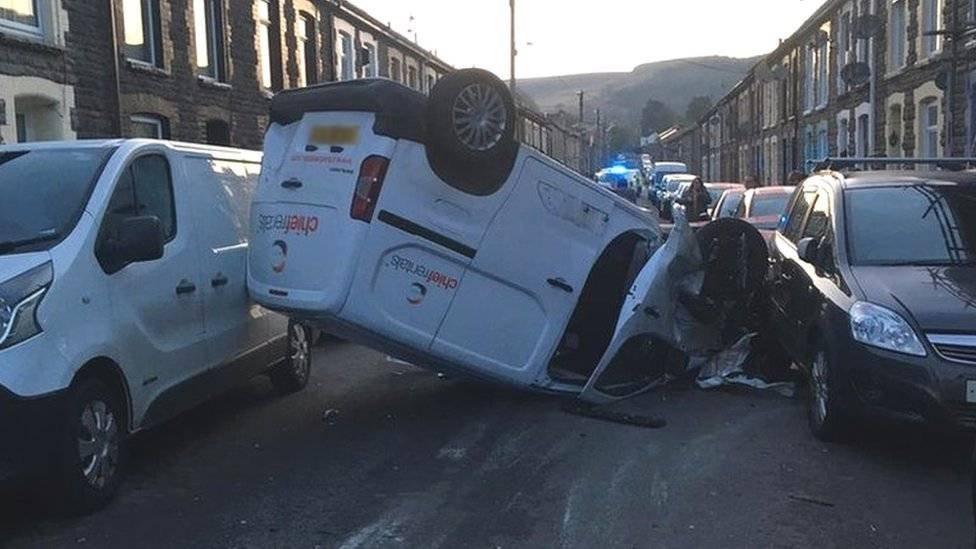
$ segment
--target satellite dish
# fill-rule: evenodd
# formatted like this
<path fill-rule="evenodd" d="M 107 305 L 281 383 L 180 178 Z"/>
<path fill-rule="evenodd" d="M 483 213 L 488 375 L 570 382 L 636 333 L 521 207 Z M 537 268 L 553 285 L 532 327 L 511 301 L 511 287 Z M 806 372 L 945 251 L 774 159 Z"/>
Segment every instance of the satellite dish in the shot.
<path fill-rule="evenodd" d="M 858 86 L 867 82 L 871 76 L 871 70 L 868 64 L 863 62 L 853 62 L 845 66 L 841 71 L 841 75 L 845 82 L 853 86 Z"/>
<path fill-rule="evenodd" d="M 822 30 L 818 30 L 815 35 L 811 39 L 811 45 L 815 47 L 821 46 L 829 42 L 829 34 Z"/>
<path fill-rule="evenodd" d="M 717 115 L 712 117 L 709 121 L 711 125 L 719 125 L 721 121 L 719 117 Z"/>
<path fill-rule="evenodd" d="M 856 38 L 861 39 L 869 39 L 878 35 L 882 29 L 882 20 L 878 15 L 866 14 L 856 18 L 854 21 L 853 31 Z"/>
<path fill-rule="evenodd" d="M 761 62 L 756 66 L 755 73 L 755 77 L 761 82 L 765 83 L 769 82 L 773 79 L 772 75 L 772 71 L 769 66 L 766 62 Z"/>
<path fill-rule="evenodd" d="M 778 81 L 783 80 L 786 76 L 786 72 L 784 66 L 779 64 L 777 64 L 772 66 L 770 71 L 772 79 Z"/>

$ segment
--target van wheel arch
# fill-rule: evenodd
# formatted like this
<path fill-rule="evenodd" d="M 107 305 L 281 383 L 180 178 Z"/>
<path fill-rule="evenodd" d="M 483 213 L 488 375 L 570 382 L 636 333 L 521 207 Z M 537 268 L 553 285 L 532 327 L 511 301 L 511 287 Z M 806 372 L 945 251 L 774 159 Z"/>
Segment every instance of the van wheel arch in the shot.
<path fill-rule="evenodd" d="M 124 404 L 124 423 L 127 432 L 131 432 L 133 428 L 132 421 L 132 402 L 128 384 L 121 367 L 112 359 L 105 357 L 98 357 L 88 361 L 78 371 L 72 380 L 71 387 L 75 387 L 85 380 L 93 378 L 100 380 L 120 396 Z"/>

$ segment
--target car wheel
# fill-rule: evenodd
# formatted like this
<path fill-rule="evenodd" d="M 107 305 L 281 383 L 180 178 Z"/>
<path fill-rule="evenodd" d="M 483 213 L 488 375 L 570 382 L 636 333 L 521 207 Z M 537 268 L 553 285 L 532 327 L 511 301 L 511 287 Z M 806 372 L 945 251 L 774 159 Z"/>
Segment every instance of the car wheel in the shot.
<path fill-rule="evenodd" d="M 126 428 L 121 395 L 117 395 L 104 383 L 98 379 L 91 378 L 82 381 L 70 390 L 66 408 L 66 420 L 60 439 L 56 481 L 63 500 L 64 510 L 71 513 L 89 513 L 103 507 L 114 497 L 122 480 L 126 458 Z"/>
<path fill-rule="evenodd" d="M 514 99 L 505 83 L 491 73 L 480 69 L 463 69 L 449 74 L 440 80 L 431 91 L 428 101 L 427 122 L 427 157 L 436 174 L 450 184 L 472 194 L 483 196 L 494 193 L 510 175 L 518 150 L 516 135 L 516 107 Z"/>
<path fill-rule="evenodd" d="M 289 394 L 302 390 L 308 383 L 311 371 L 312 347 L 310 330 L 302 324 L 297 322 L 290 322 L 288 329 L 287 354 L 283 362 L 271 370 L 269 377 L 272 383 L 281 394 Z"/>
<path fill-rule="evenodd" d="M 816 353 L 810 372 L 808 387 L 808 418 L 811 431 L 818 439 L 825 441 L 836 441 L 841 435 L 845 420 L 841 412 L 840 397 L 837 390 L 836 375 L 832 368 L 829 356 L 825 349 L 821 348 Z"/>

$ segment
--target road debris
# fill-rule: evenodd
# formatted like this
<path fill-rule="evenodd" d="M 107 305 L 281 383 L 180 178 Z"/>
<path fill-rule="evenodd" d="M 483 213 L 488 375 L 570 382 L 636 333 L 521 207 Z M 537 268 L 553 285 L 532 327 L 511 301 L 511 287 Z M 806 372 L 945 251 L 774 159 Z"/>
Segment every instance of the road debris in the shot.
<path fill-rule="evenodd" d="M 834 503 L 812 497 L 803 495 L 791 494 L 787 497 L 792 500 L 802 502 L 809 503 L 820 506 L 832 508 L 836 506 Z"/>
<path fill-rule="evenodd" d="M 648 428 L 664 428 L 667 424 L 665 419 L 658 417 L 616 411 L 610 410 L 602 406 L 596 406 L 577 400 L 573 400 L 565 403 L 562 409 L 567 412 L 576 415 L 617 423 L 631 425 Z"/>
<path fill-rule="evenodd" d="M 335 424 L 341 412 L 337 409 L 328 409 L 323 412 L 322 421 L 331 425 Z"/>
<path fill-rule="evenodd" d="M 708 357 L 696 357 L 691 360 L 690 368 L 700 368 L 696 383 L 701 389 L 710 389 L 731 384 L 742 385 L 763 390 L 771 390 L 791 399 L 795 393 L 795 384 L 791 382 L 768 382 L 758 377 L 752 376 L 745 372 L 745 366 L 752 353 L 752 342 L 757 334 L 751 333 L 743 336 L 728 349 Z"/>

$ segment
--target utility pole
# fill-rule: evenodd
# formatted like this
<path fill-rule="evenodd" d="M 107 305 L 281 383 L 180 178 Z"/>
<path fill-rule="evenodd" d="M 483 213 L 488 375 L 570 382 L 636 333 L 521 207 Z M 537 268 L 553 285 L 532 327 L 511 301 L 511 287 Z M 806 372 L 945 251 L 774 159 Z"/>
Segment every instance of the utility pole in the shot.
<path fill-rule="evenodd" d="M 577 94 L 579 98 L 579 123 L 582 124 L 584 123 L 584 91 L 580 90 Z"/>
<path fill-rule="evenodd" d="M 516 41 L 516 15 L 515 0 L 509 0 L 510 4 L 510 16 L 511 20 L 510 25 L 511 32 L 510 41 L 510 61 L 511 67 L 510 84 L 510 88 L 513 94 L 514 94 L 516 87 L 516 58 L 517 54 Z"/>

